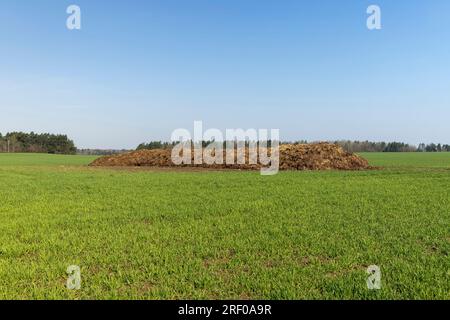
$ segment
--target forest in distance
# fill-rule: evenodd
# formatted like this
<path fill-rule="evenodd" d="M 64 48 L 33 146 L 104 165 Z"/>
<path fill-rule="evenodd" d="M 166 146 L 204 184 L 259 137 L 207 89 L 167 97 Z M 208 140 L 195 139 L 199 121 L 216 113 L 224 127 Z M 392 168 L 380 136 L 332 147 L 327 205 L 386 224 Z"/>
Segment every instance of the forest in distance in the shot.
<path fill-rule="evenodd" d="M 95 149 L 78 149 L 75 145 L 74 141 L 65 134 L 35 133 L 14 132 L 10 132 L 3 135 L 0 132 L 0 153 L 38 153 L 61 154 L 107 155 L 127 152 L 134 150 L 124 149 L 103 149 L 99 148 Z M 340 146 L 345 150 L 352 153 L 367 152 L 450 152 L 450 145 L 439 143 L 422 143 L 416 146 L 401 142 L 379 142 L 363 141 L 337 140 L 331 142 Z M 156 149 L 165 149 L 172 148 L 177 142 L 151 141 L 147 143 L 142 143 L 137 146 L 136 150 L 140 150 L 147 149 L 151 150 Z M 284 141 L 280 144 L 305 144 L 313 141 L 299 140 L 297 141 Z M 204 147 L 215 141 L 202 141 Z"/>

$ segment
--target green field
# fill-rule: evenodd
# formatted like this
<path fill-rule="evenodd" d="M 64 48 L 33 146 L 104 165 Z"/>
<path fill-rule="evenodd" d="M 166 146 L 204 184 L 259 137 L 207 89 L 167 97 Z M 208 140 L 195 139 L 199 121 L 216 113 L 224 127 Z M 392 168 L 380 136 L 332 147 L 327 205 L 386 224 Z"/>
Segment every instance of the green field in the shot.
<path fill-rule="evenodd" d="M 94 158 L 81 156 L 25 155 L 0 154 L 0 299 L 280 299 L 450 299 L 450 153 L 431 154 L 419 153 L 386 154 L 363 154 L 375 166 L 383 166 L 383 169 L 357 172 L 282 172 L 275 176 L 261 176 L 256 172 L 173 172 L 167 171 L 95 169 L 85 166 Z M 82 282 L 80 291 L 66 289 L 66 270 L 69 265 L 80 265 Z M 368 290 L 366 269 L 370 264 L 381 267 L 382 290 Z"/>

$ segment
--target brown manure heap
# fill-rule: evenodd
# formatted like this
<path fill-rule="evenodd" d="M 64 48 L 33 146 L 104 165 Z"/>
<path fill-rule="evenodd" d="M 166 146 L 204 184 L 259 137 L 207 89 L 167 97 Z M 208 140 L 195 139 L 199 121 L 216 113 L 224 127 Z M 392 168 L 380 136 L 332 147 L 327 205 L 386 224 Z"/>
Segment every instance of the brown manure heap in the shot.
<path fill-rule="evenodd" d="M 279 166 L 280 170 L 356 170 L 371 169 L 367 160 L 357 155 L 346 152 L 338 145 L 327 143 L 317 143 L 313 144 L 284 144 L 279 147 Z M 97 167 L 191 167 L 217 169 L 259 170 L 262 167 L 269 167 L 258 164 L 249 164 L 249 149 L 245 148 L 245 164 L 229 164 L 225 164 L 226 152 L 224 149 L 224 164 L 202 164 L 198 165 L 192 164 L 175 165 L 171 158 L 172 150 L 168 149 L 146 150 L 140 150 L 117 155 L 100 157 L 90 164 L 90 166 Z M 190 159 L 194 159 L 193 151 Z"/>

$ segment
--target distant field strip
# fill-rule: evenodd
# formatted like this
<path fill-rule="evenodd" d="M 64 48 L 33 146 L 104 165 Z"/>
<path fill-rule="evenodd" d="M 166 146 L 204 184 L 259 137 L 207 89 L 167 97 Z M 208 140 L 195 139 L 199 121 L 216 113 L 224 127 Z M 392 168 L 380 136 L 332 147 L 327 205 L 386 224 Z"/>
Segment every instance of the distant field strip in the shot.
<path fill-rule="evenodd" d="M 432 153 L 417 152 L 407 153 L 375 153 L 361 153 L 360 155 L 369 160 L 370 164 L 374 166 L 393 167 L 399 167 L 430 168 L 450 168 L 450 152 Z"/>
<path fill-rule="evenodd" d="M 99 156 L 86 156 L 59 155 L 40 154 L 26 153 L 22 154 L 6 153 L 0 153 L 0 167 L 23 166 L 85 166 L 97 158 Z"/>

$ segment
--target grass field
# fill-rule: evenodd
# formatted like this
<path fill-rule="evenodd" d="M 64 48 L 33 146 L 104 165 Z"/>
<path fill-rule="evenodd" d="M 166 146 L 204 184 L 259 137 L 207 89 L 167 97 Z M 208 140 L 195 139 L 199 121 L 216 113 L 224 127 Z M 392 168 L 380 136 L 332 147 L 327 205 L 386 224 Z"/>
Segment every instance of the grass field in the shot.
<path fill-rule="evenodd" d="M 96 169 L 85 167 L 94 157 L 37 155 L 0 155 L 0 299 L 179 299 L 183 298 L 280 299 L 450 299 L 450 153 L 430 154 L 417 153 L 381 154 L 363 154 L 374 165 L 385 169 L 356 172 L 282 172 L 276 176 L 264 177 L 255 172 L 185 172 Z M 66 270 L 69 265 L 81 266 L 82 288 L 76 292 L 66 289 Z M 368 290 L 366 269 L 370 265 L 379 265 L 382 273 L 382 290 Z"/>

